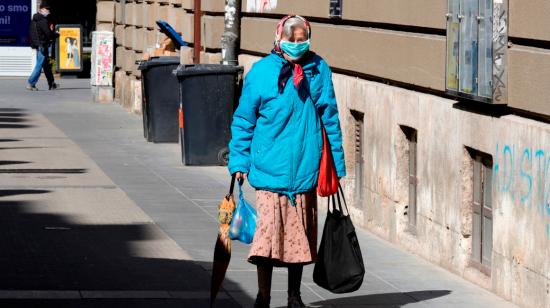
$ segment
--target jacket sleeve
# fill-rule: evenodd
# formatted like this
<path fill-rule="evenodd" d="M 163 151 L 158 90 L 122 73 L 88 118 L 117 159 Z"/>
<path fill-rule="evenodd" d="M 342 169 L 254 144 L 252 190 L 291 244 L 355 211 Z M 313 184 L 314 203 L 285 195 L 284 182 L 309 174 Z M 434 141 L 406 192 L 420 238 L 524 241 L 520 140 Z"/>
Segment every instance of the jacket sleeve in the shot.
<path fill-rule="evenodd" d="M 346 175 L 346 171 L 344 153 L 342 143 L 342 134 L 340 126 L 338 110 L 334 90 L 332 79 L 332 73 L 326 62 L 321 61 L 320 73 L 323 80 L 323 86 L 318 100 L 316 104 L 317 109 L 321 117 L 322 122 L 324 126 L 329 140 L 336 170 L 338 177 L 343 177 Z"/>
<path fill-rule="evenodd" d="M 45 18 L 38 23 L 39 31 L 41 31 L 44 35 L 47 40 L 52 41 L 56 39 L 58 35 L 58 34 L 50 29 L 48 21 Z"/>
<path fill-rule="evenodd" d="M 257 118 L 257 114 L 261 99 L 255 85 L 258 81 L 256 80 L 254 66 L 249 72 L 245 78 L 244 85 L 238 107 L 233 116 L 233 121 L 231 127 L 232 138 L 229 145 L 229 159 L 228 168 L 231 175 L 237 172 L 248 173 L 250 168 L 250 149 Z"/>

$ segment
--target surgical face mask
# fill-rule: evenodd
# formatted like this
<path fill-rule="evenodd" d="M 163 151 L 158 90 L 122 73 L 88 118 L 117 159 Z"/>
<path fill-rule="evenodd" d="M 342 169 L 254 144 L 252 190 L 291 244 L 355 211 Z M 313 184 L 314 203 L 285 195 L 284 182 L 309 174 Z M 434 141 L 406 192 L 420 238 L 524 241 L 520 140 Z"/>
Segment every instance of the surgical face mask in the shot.
<path fill-rule="evenodd" d="M 39 13 L 45 17 L 46 17 L 51 13 L 47 11 L 43 11 L 45 12 L 41 12 Z"/>
<path fill-rule="evenodd" d="M 283 52 L 290 58 L 293 60 L 297 60 L 299 59 L 309 50 L 310 46 L 310 40 L 307 40 L 307 41 L 296 43 L 291 42 L 287 41 L 281 41 L 280 43 L 280 47 Z"/>

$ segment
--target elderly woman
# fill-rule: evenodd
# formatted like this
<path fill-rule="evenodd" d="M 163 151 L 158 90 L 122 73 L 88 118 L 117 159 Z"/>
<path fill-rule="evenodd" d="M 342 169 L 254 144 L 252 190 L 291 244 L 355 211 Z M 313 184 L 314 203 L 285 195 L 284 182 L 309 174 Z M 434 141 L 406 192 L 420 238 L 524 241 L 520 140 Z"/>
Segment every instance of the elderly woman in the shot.
<path fill-rule="evenodd" d="M 247 179 L 256 190 L 256 205 L 258 212 L 257 227 L 249 255 L 249 261 L 257 266 L 259 291 L 254 307 L 269 307 L 272 271 L 274 266 L 288 267 L 288 307 L 305 307 L 300 296 L 300 287 L 303 266 L 316 261 L 317 221 L 316 189 L 323 143 L 321 127 L 324 125 L 330 144 L 338 177 L 345 176 L 345 167 L 338 113 L 329 66 L 322 58 L 309 50 L 311 30 L 308 22 L 301 16 L 287 16 L 277 24 L 275 46 L 271 54 L 254 64 L 246 76 L 240 103 L 234 115 L 232 126 L 232 139 L 230 143 L 229 171 L 239 179 Z"/>

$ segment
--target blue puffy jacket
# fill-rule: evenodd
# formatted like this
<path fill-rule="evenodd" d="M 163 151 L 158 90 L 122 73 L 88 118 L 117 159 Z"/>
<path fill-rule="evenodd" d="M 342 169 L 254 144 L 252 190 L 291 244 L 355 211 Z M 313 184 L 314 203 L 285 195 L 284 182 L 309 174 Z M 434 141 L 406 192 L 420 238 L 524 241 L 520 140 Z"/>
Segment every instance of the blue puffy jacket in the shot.
<path fill-rule="evenodd" d="M 253 188 L 286 194 L 294 201 L 295 194 L 307 192 L 316 188 L 323 142 L 319 116 L 320 114 L 329 139 L 338 176 L 345 177 L 345 164 L 337 106 L 332 81 L 332 73 L 326 62 L 316 54 L 301 66 L 303 66 L 307 90 L 296 90 L 291 79 L 287 82 L 282 93 L 278 92 L 278 80 L 281 69 L 287 60 L 275 54 L 270 54 L 254 64 L 246 76 L 239 105 L 234 114 L 231 130 L 232 138 L 229 147 L 229 171 L 232 175 L 236 172 L 248 173 L 248 179 Z"/>

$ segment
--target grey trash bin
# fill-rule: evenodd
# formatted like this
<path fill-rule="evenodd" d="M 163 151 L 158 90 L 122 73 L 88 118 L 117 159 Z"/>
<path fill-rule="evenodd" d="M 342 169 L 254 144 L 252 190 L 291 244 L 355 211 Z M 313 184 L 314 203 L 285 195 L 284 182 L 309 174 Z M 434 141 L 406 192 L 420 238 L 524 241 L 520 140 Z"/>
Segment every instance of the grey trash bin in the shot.
<path fill-rule="evenodd" d="M 142 106 L 144 137 L 148 140 L 156 143 L 166 142 L 177 143 L 179 134 L 178 123 L 179 93 L 179 87 L 177 78 L 172 73 L 180 63 L 179 57 L 153 57 L 148 60 L 141 62 L 139 68 L 142 73 Z"/>

